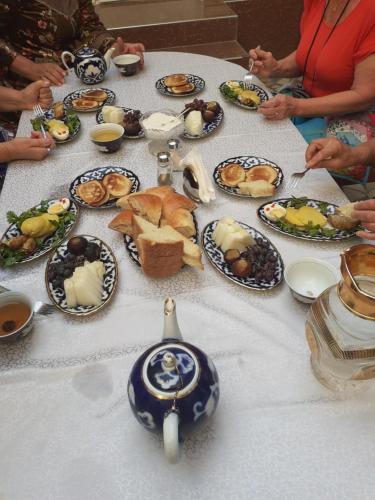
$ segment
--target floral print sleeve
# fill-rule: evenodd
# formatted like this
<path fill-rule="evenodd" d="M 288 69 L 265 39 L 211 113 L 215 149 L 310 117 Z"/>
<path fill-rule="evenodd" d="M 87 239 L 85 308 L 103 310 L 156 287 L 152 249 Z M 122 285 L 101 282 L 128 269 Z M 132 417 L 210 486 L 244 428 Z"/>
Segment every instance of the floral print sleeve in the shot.
<path fill-rule="evenodd" d="M 13 61 L 17 54 L 13 46 L 6 40 L 2 37 L 6 34 L 8 30 L 7 28 L 10 24 L 10 20 L 12 15 L 12 1 L 0 1 L 0 66 L 0 73 L 6 71 Z"/>
<path fill-rule="evenodd" d="M 82 44 L 86 44 L 90 46 L 98 49 L 103 53 L 115 42 L 115 38 L 109 34 L 100 20 L 96 13 L 91 0 L 79 0 L 79 4 L 78 15 L 79 15 L 78 24 L 80 32 L 80 40 Z"/>

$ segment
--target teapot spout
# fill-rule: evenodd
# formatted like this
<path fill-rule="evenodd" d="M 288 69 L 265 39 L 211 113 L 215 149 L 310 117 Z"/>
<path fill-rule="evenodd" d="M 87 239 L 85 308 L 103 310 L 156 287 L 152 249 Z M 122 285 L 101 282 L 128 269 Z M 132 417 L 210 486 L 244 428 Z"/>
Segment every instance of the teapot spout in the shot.
<path fill-rule="evenodd" d="M 182 341 L 182 335 L 177 321 L 176 310 L 176 306 L 175 302 L 172 298 L 168 297 L 164 303 L 164 327 L 162 341 L 172 339 Z"/>
<path fill-rule="evenodd" d="M 105 61 L 107 70 L 110 68 L 111 60 L 112 55 L 115 50 L 115 48 L 113 47 L 111 48 L 109 48 L 103 56 Z"/>

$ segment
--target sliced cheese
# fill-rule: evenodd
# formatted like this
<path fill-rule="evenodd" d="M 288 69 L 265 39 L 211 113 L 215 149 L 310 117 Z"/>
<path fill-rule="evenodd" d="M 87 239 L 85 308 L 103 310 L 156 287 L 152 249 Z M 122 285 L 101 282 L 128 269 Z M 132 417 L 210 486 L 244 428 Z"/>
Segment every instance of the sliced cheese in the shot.
<path fill-rule="evenodd" d="M 77 299 L 75 291 L 74 283 L 72 278 L 69 278 L 64 280 L 64 286 L 67 305 L 70 308 L 75 308 L 77 305 Z"/>

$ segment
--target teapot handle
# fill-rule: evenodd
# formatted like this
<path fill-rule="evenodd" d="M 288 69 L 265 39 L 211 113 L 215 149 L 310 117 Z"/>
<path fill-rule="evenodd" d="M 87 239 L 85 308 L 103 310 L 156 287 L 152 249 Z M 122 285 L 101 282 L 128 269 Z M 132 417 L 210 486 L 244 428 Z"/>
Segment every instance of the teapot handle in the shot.
<path fill-rule="evenodd" d="M 75 57 L 71 52 L 67 51 L 63 51 L 61 55 L 61 59 L 63 64 L 65 68 L 69 71 L 70 69 L 65 60 L 66 56 L 68 56 L 74 64 Z"/>
<path fill-rule="evenodd" d="M 174 464 L 179 461 L 179 446 L 178 435 L 179 417 L 177 412 L 173 410 L 165 414 L 164 418 L 163 427 L 163 433 L 164 449 L 166 457 L 169 463 Z"/>

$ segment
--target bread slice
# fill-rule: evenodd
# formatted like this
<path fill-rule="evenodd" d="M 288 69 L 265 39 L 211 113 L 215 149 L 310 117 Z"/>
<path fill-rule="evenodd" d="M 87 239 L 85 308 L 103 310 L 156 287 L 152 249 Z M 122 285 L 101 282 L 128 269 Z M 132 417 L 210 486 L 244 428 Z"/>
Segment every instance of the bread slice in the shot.
<path fill-rule="evenodd" d="M 167 219 L 170 216 L 177 210 L 183 208 L 191 212 L 197 208 L 197 205 L 191 200 L 185 196 L 181 194 L 175 192 L 171 192 L 164 197 L 163 202 L 163 209 L 162 211 L 163 217 Z"/>
<path fill-rule="evenodd" d="M 267 181 L 263 180 L 255 180 L 257 181 L 246 182 L 242 182 L 238 184 L 241 193 L 250 195 L 253 197 L 261 197 L 270 196 L 274 195 L 275 191 L 275 186 Z"/>
<path fill-rule="evenodd" d="M 162 203 L 161 199 L 157 196 L 150 194 L 144 193 L 140 193 L 133 196 L 129 196 L 128 201 L 130 207 L 136 215 L 139 215 L 147 220 L 153 224 L 158 226 L 161 217 L 162 209 Z"/>
<path fill-rule="evenodd" d="M 132 210 L 127 209 L 120 212 L 108 225 L 108 227 L 114 230 L 127 235 L 133 236 L 133 214 Z"/>
<path fill-rule="evenodd" d="M 149 188 L 143 191 L 146 193 L 155 195 L 159 197 L 163 200 L 169 193 L 174 192 L 174 189 L 170 186 L 159 186 L 155 187 Z"/>
<path fill-rule="evenodd" d="M 193 237 L 196 233 L 196 229 L 193 218 L 192 214 L 187 210 L 183 208 L 179 208 L 173 213 L 169 215 L 167 219 L 161 219 L 161 226 L 169 225 L 175 229 L 184 236 L 188 238 Z"/>
<path fill-rule="evenodd" d="M 139 253 L 142 270 L 148 276 L 154 278 L 163 278 L 179 272 L 183 264 L 182 256 L 183 254 L 183 241 L 172 241 L 159 232 L 148 234 L 146 233 L 139 235 L 136 241 L 136 245 Z"/>
<path fill-rule="evenodd" d="M 162 237 L 166 241 L 183 241 L 183 254 L 182 258 L 184 263 L 193 267 L 196 267 L 203 270 L 203 265 L 201 259 L 201 252 L 199 246 L 194 243 L 190 240 L 168 225 L 159 228 L 140 217 L 134 214 L 133 219 L 133 236 L 135 239 L 136 243 L 142 235 L 146 235 L 150 240 Z"/>

